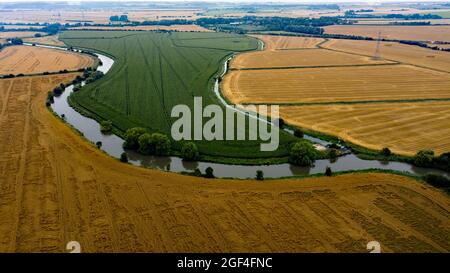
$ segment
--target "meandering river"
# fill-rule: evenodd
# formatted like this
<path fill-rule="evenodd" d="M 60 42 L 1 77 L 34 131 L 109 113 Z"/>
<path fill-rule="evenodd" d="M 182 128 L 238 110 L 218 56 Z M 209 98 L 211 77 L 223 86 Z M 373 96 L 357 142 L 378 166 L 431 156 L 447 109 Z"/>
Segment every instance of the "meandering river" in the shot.
<path fill-rule="evenodd" d="M 227 178 L 254 178 L 257 170 L 263 170 L 265 178 L 275 178 L 324 173 L 327 165 L 334 171 L 343 171 L 373 169 L 393 170 L 406 172 L 418 175 L 430 173 L 438 173 L 450 177 L 450 174 L 439 170 L 416 167 L 408 163 L 396 162 L 386 162 L 375 160 L 366 160 L 360 159 L 353 154 L 349 154 L 338 158 L 334 161 L 326 160 L 317 160 L 313 167 L 299 167 L 287 163 L 283 164 L 264 165 L 260 166 L 234 165 L 196 161 L 197 162 L 187 162 L 178 157 L 165 157 L 145 156 L 132 151 L 127 151 L 130 163 L 135 165 L 154 168 L 174 172 L 192 172 L 197 168 L 204 172 L 207 167 L 213 167 L 215 177 Z M 66 88 L 62 95 L 54 98 L 54 102 L 51 106 L 52 110 L 60 116 L 64 115 L 66 122 L 81 132 L 85 138 L 94 143 L 98 141 L 102 142 L 101 149 L 111 156 L 117 158 L 124 152 L 122 145 L 124 140 L 113 134 L 104 134 L 100 132 L 100 124 L 95 120 L 84 116 L 79 113 L 70 106 L 67 99 L 73 91 L 73 85 Z M 98 66 L 97 70 L 106 74 L 114 64 L 114 60 L 104 55 L 96 53 L 102 64 Z M 213 90 L 221 103 L 228 107 L 226 100 L 221 97 L 218 80 L 216 81 Z M 309 136 L 305 135 L 305 138 L 323 145 L 328 142 Z M 35 45 L 42 47 L 63 50 L 68 49 L 58 47 L 39 45 Z M 222 76 L 226 73 L 227 64 L 225 62 Z"/>

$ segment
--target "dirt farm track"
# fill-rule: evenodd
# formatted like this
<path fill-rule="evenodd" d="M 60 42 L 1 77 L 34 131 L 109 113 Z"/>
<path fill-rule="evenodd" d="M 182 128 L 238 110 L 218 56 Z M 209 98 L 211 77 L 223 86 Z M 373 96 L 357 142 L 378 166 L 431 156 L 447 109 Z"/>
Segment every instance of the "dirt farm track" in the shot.
<path fill-rule="evenodd" d="M 326 178 L 315 178 L 257 182 L 253 181 L 208 180 L 134 167 L 112 159 L 85 141 L 75 132 L 46 109 L 44 102 L 48 91 L 57 84 L 70 80 L 75 74 L 27 77 L 0 80 L 0 217 L 0 252 L 63 252 L 68 241 L 79 240 L 83 252 L 148 251 L 152 252 L 183 251 L 217 252 L 222 251 L 327 252 L 365 252 L 367 242 L 378 239 L 384 252 L 417 251 L 450 252 L 450 199 L 444 194 L 424 184 L 406 177 L 383 174 L 352 174 Z"/>

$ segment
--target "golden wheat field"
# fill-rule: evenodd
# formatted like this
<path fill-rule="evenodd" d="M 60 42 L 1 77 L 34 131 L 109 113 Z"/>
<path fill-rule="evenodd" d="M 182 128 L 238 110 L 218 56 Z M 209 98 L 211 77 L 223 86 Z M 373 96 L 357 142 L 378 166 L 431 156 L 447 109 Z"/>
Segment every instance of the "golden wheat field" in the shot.
<path fill-rule="evenodd" d="M 356 65 L 371 64 L 391 63 L 393 62 L 382 60 L 375 60 L 369 57 L 339 52 L 323 49 L 310 49 L 308 50 L 282 50 L 272 51 L 268 50 L 248 53 L 244 54 L 240 54 L 235 57 L 230 64 L 231 68 L 238 69 L 265 68 L 298 67 L 334 66 Z"/>
<path fill-rule="evenodd" d="M 223 81 L 223 91 L 226 97 L 234 103 L 266 103 L 270 104 L 283 103 L 337 102 L 396 100 L 441 98 L 450 98 L 450 74 L 406 65 L 388 65 L 384 66 L 336 67 L 291 69 L 253 70 L 232 70 Z"/>
<path fill-rule="evenodd" d="M 49 49 L 30 46 L 10 46 L 3 49 L 0 53 L 0 74 L 33 74 L 47 72 L 55 72 L 66 69 L 69 70 L 74 70 L 91 66 L 94 64 L 94 59 L 88 55 L 81 54 L 60 50 Z"/>
<path fill-rule="evenodd" d="M 379 25 L 384 24 L 386 25 L 394 23 L 400 23 L 404 22 L 404 21 L 396 19 L 367 19 L 359 18 L 356 20 L 352 20 L 353 24 L 360 25 L 358 24 L 369 25 Z M 417 22 L 425 23 L 430 22 L 431 25 L 446 25 L 450 24 L 450 19 L 430 19 L 426 20 L 407 20 L 408 23 Z"/>
<path fill-rule="evenodd" d="M 49 36 L 45 36 L 33 38 L 24 38 L 23 41 L 27 43 L 33 43 L 46 45 L 55 46 L 65 46 L 65 44 L 61 41 L 59 40 L 58 35 L 47 35 Z"/>
<path fill-rule="evenodd" d="M 400 62 L 428 68 L 450 72 L 450 52 L 445 52 L 432 50 L 415 46 L 406 45 L 393 42 L 381 42 L 379 49 L 379 56 L 384 59 L 392 60 Z M 322 47 L 330 49 L 368 56 L 374 56 L 376 51 L 377 43 L 376 41 L 363 41 L 355 40 L 331 39 L 323 44 Z"/>
<path fill-rule="evenodd" d="M 450 26 L 387 26 L 381 25 L 383 26 L 340 25 L 324 26 L 325 33 L 330 34 L 339 34 L 352 35 L 376 38 L 380 37 L 386 39 L 406 40 L 429 41 L 443 41 L 450 42 Z"/>
<path fill-rule="evenodd" d="M 13 23 L 43 23 L 48 22 L 53 23 L 57 22 L 62 23 L 75 23 L 79 22 L 96 23 L 109 23 L 110 16 L 115 15 L 122 15 L 124 11 L 107 10 L 101 9 L 81 10 L 75 9 L 71 10 L 61 9 L 42 9 L 38 10 L 34 9 L 26 10 L 18 10 L 14 9 L 6 12 L 0 12 L 0 22 Z M 196 9 L 141 9 L 137 10 L 131 10 L 127 12 L 129 20 L 134 21 L 156 20 L 173 19 L 194 19 L 198 17 L 196 14 L 202 10 Z"/>
<path fill-rule="evenodd" d="M 311 48 L 317 48 L 317 45 L 325 40 L 321 38 L 305 37 L 285 36 L 271 35 L 249 35 L 263 41 L 265 50 L 281 50 L 288 49 Z"/>
<path fill-rule="evenodd" d="M 36 33 L 45 34 L 40 32 L 20 31 L 9 31 L 7 32 L 0 32 L 0 38 L 2 39 L 15 38 L 19 38 L 34 37 L 34 36 Z"/>
<path fill-rule="evenodd" d="M 382 103 L 343 105 L 285 106 L 280 106 L 280 114 L 288 123 L 328 134 L 334 135 L 362 146 L 378 150 L 387 147 L 398 154 L 413 155 L 419 150 L 430 149 L 439 154 L 450 151 L 450 102 L 446 101 L 440 102 L 405 103 Z"/>
<path fill-rule="evenodd" d="M 79 240 L 83 252 L 346 252 L 366 252 L 366 243 L 375 239 L 381 243 L 383 252 L 448 252 L 450 248 L 450 200 L 447 195 L 425 184 L 407 177 L 378 173 L 363 173 L 317 178 L 276 180 L 260 182 L 243 180 L 203 179 L 136 167 L 111 158 L 89 143 L 50 112 L 44 104 L 48 91 L 61 82 L 69 82 L 76 74 L 27 77 L 0 80 L 0 151 L 0 226 L 0 252 L 64 252 L 67 241 Z"/>

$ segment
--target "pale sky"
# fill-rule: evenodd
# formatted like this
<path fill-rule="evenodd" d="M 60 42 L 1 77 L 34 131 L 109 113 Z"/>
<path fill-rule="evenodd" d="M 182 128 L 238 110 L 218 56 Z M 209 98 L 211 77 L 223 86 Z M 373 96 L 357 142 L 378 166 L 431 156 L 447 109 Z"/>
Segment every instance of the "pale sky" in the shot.
<path fill-rule="evenodd" d="M 119 0 L 17 0 L 13 1 L 9 0 L 0 0 L 0 3 L 13 2 L 244 2 L 275 3 L 281 3 L 279 2 L 288 3 L 325 3 L 346 3 L 350 2 L 357 3 L 377 3 L 400 2 L 412 2 L 410 3 L 419 2 L 450 2 L 450 0 L 133 0 L 129 1 Z"/>

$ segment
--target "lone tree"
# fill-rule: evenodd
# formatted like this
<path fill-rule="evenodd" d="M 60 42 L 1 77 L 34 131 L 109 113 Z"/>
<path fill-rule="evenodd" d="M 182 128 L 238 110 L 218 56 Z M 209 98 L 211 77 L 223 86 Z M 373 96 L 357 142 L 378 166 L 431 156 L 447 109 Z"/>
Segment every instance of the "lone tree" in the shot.
<path fill-rule="evenodd" d="M 299 138 L 303 138 L 304 134 L 303 131 L 297 128 L 294 130 L 294 136 Z"/>
<path fill-rule="evenodd" d="M 149 133 L 145 133 L 140 136 L 139 136 L 138 140 L 139 152 L 144 154 L 151 155 L 156 155 L 161 156 L 168 155 L 170 151 L 171 144 L 169 138 L 165 135 L 158 133 L 154 133 L 150 135 Z"/>
<path fill-rule="evenodd" d="M 181 150 L 181 155 L 184 160 L 190 161 L 198 159 L 199 155 L 199 152 L 197 146 L 192 142 L 185 142 L 187 143 L 183 143 Z"/>
<path fill-rule="evenodd" d="M 162 156 L 167 155 L 170 153 L 171 143 L 169 139 L 166 135 L 158 133 L 155 133 L 151 135 L 152 143 L 154 146 L 155 155 Z"/>
<path fill-rule="evenodd" d="M 215 177 L 213 173 L 213 169 L 212 167 L 208 167 L 207 169 L 206 167 L 205 173 L 205 177 L 208 178 L 215 178 Z"/>
<path fill-rule="evenodd" d="M 392 153 L 390 149 L 386 147 L 382 149 L 381 154 L 386 157 L 389 157 Z"/>
<path fill-rule="evenodd" d="M 314 164 L 316 155 L 317 155 L 316 151 L 312 144 L 306 141 L 301 141 L 296 143 L 291 147 L 289 160 L 292 164 L 300 166 L 310 166 Z"/>
<path fill-rule="evenodd" d="M 332 176 L 332 171 L 330 167 L 328 165 L 326 168 L 325 175 L 328 176 Z"/>
<path fill-rule="evenodd" d="M 430 184 L 431 185 L 438 188 L 446 188 L 450 189 L 450 179 L 449 179 L 442 175 L 436 174 L 428 174 L 424 176 L 424 180 Z"/>
<path fill-rule="evenodd" d="M 429 167 L 433 165 L 434 156 L 434 152 L 429 150 L 421 150 L 423 151 L 419 151 L 414 157 L 414 165 L 422 167 Z"/>
<path fill-rule="evenodd" d="M 96 144 L 97 148 L 99 148 L 99 150 L 102 146 L 102 142 L 101 141 L 97 141 Z"/>
<path fill-rule="evenodd" d="M 154 154 L 154 147 L 152 144 L 152 139 L 151 134 L 147 133 L 143 133 L 145 134 L 140 135 L 138 139 L 138 151 L 143 154 L 150 155 Z"/>
<path fill-rule="evenodd" d="M 125 141 L 123 144 L 123 148 L 128 149 L 133 149 L 135 150 L 139 148 L 138 139 L 142 134 L 146 133 L 146 129 L 138 127 L 133 127 L 135 128 L 128 129 L 125 134 L 124 137 Z"/>
<path fill-rule="evenodd" d="M 112 122 L 108 120 L 105 120 L 100 123 L 100 131 L 103 133 L 111 132 L 112 128 Z"/>
<path fill-rule="evenodd" d="M 48 102 L 53 103 L 54 103 L 54 96 L 53 92 L 49 91 L 51 92 L 48 92 L 47 99 Z"/>
<path fill-rule="evenodd" d="M 436 158 L 436 162 L 439 166 L 439 167 L 443 168 L 448 171 L 450 171 L 450 152 L 449 152 L 441 154 L 439 157 Z"/>
<path fill-rule="evenodd" d="M 127 163 L 128 161 L 128 157 L 126 152 L 123 152 L 120 157 L 120 161 L 124 163 Z"/>
<path fill-rule="evenodd" d="M 336 149 L 330 149 L 328 152 L 328 157 L 331 159 L 336 159 L 338 157 L 338 153 Z"/>
<path fill-rule="evenodd" d="M 257 170 L 256 173 L 256 180 L 260 180 L 260 181 L 264 180 L 264 174 L 262 170 Z"/>
<path fill-rule="evenodd" d="M 194 176 L 196 176 L 201 177 L 202 175 L 202 174 L 199 168 L 197 168 L 194 170 L 194 174 L 193 172 Z"/>

